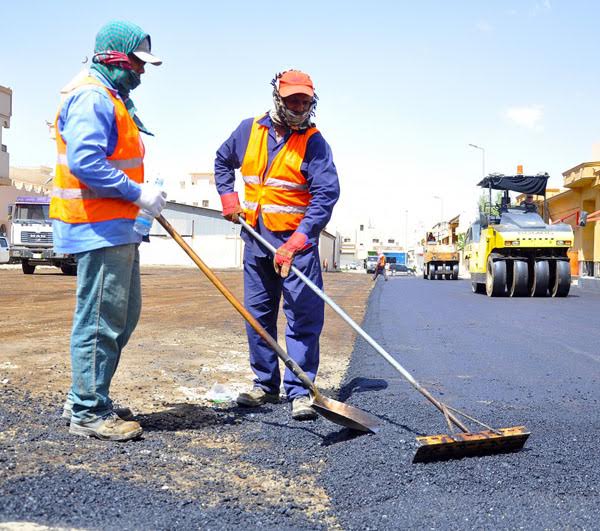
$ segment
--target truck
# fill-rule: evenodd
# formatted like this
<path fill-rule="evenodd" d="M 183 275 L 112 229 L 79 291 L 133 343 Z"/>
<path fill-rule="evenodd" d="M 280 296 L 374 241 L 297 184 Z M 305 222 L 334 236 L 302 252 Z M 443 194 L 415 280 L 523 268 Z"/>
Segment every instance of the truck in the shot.
<path fill-rule="evenodd" d="M 459 253 L 455 243 L 443 243 L 438 241 L 431 231 L 426 236 L 423 251 L 423 278 L 431 280 L 438 279 L 457 280 L 459 276 Z"/>
<path fill-rule="evenodd" d="M 16 197 L 14 204 L 8 206 L 8 217 L 11 222 L 10 231 L 10 263 L 21 263 L 23 274 L 33 274 L 37 265 L 52 265 L 60 268 L 64 275 L 76 275 L 77 267 L 75 257 L 69 254 L 56 253 L 53 248 L 53 242 L 52 221 L 49 217 L 50 198 L 46 197 L 23 197 Z"/>
<path fill-rule="evenodd" d="M 482 211 L 467 232 L 465 243 L 465 257 L 471 277 L 473 293 L 485 293 L 490 297 L 519 297 L 523 296 L 540 297 L 567 297 L 571 283 L 570 263 L 568 252 L 574 241 L 574 234 L 570 225 L 563 223 L 550 224 L 538 213 L 536 205 L 524 202 L 518 205 L 511 204 L 509 191 L 517 192 L 531 196 L 545 197 L 548 174 L 523 175 L 520 167 L 516 175 L 492 174 L 484 178 L 478 185 L 489 190 L 489 212 Z M 500 204 L 492 206 L 492 190 L 502 191 Z"/>

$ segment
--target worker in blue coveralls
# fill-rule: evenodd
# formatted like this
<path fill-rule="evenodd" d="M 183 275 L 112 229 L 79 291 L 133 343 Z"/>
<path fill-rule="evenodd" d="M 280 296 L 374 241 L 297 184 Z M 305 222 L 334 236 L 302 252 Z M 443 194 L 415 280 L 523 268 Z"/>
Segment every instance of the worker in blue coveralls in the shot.
<path fill-rule="evenodd" d="M 290 269 L 292 264 L 318 286 L 323 287 L 318 246 L 320 233 L 328 222 L 339 196 L 339 182 L 330 147 L 312 122 L 317 102 L 312 80 L 306 73 L 290 69 L 272 79 L 274 108 L 258 117 L 245 119 L 218 150 L 215 162 L 215 182 L 222 201 L 224 218 L 236 223 L 240 215 L 277 250 L 275 258 L 246 231 L 241 231 L 244 242 L 244 305 L 272 337 L 277 338 L 277 319 L 280 300 L 283 294 L 283 309 L 287 322 L 285 333 L 287 352 L 314 381 L 319 367 L 319 339 L 324 320 L 324 303 Z M 237 401 L 240 406 L 254 407 L 279 401 L 281 380 L 278 356 L 250 326 L 246 324 L 251 366 L 255 376 L 253 389 L 239 395 Z M 286 367 L 283 383 L 287 398 L 292 403 L 292 418 L 299 420 L 310 420 L 316 418 L 308 392 L 294 374 Z M 240 169 L 244 182 L 244 207 L 240 203 L 234 184 L 236 169 Z"/>
<path fill-rule="evenodd" d="M 126 441 L 141 436 L 142 428 L 129 408 L 115 406 L 109 396 L 110 386 L 122 352 L 137 324 L 141 309 L 141 292 L 138 248 L 142 238 L 134 229 L 134 221 L 141 208 L 157 216 L 165 206 L 166 199 L 163 192 L 144 182 L 144 147 L 140 133 L 148 133 L 140 120 L 129 94 L 140 84 L 147 63 L 160 66 L 161 60 L 152 54 L 150 36 L 134 23 L 116 20 L 106 24 L 98 31 L 90 72 L 77 77 L 65 89 L 65 98 L 59 109 L 55 125 L 58 157 L 49 214 L 53 219 L 54 248 L 56 252 L 74 254 L 77 261 L 76 309 L 74 314 L 71 338 L 72 385 L 61 415 L 70 423 L 70 434 L 113 441 Z"/>

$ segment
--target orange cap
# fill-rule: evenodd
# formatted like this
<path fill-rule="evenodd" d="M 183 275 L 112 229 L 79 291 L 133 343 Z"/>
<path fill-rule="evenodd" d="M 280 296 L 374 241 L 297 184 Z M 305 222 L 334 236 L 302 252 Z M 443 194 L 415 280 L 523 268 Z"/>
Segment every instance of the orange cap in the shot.
<path fill-rule="evenodd" d="M 311 78 L 306 74 L 300 71 L 294 70 L 289 70 L 284 72 L 279 79 L 279 95 L 284 98 L 297 93 L 305 94 L 312 97 L 314 96 L 314 87 Z"/>

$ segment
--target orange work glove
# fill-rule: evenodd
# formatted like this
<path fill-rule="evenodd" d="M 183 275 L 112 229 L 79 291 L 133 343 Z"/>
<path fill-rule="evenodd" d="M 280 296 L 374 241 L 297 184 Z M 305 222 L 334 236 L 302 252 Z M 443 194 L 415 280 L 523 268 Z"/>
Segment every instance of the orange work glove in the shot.
<path fill-rule="evenodd" d="M 274 259 L 274 266 L 275 270 L 282 278 L 286 278 L 288 276 L 294 257 L 296 253 L 305 249 L 308 247 L 307 242 L 308 238 L 305 234 L 295 231 L 284 244 L 277 249 Z"/>
<path fill-rule="evenodd" d="M 231 192 L 220 196 L 222 204 L 222 214 L 225 219 L 234 223 L 239 224 L 239 217 L 243 214 L 243 210 L 240 204 L 239 198 L 237 192 Z"/>

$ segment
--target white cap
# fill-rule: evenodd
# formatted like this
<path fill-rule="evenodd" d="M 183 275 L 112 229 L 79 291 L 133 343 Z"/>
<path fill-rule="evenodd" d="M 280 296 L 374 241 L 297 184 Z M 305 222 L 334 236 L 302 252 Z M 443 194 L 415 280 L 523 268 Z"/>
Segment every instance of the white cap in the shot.
<path fill-rule="evenodd" d="M 141 41 L 139 45 L 132 53 L 140 60 L 157 66 L 162 64 L 162 60 L 155 56 L 151 54 L 150 38 L 147 37 Z"/>

